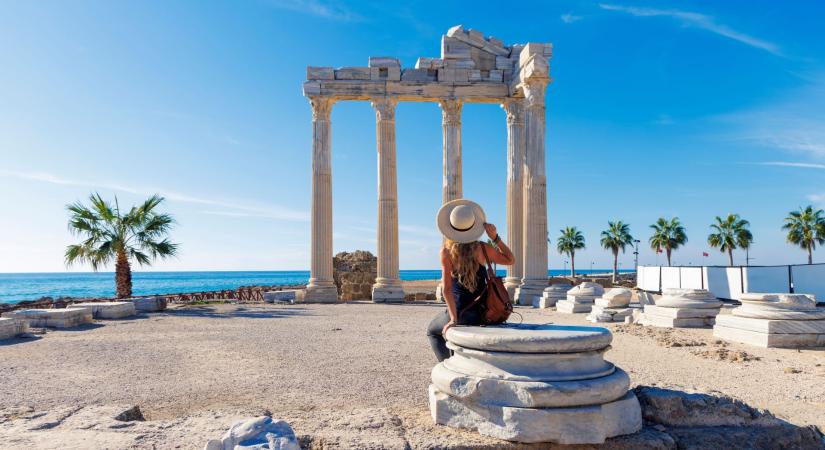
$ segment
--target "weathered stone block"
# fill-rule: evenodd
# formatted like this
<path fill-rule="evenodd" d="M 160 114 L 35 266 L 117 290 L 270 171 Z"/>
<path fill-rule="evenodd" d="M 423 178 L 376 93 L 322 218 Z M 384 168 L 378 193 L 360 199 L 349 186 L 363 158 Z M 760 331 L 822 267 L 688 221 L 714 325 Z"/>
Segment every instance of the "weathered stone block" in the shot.
<path fill-rule="evenodd" d="M 377 68 L 363 67 L 345 67 L 334 70 L 334 75 L 336 80 L 371 80 L 373 69 L 377 75 Z"/>
<path fill-rule="evenodd" d="M 369 57 L 369 61 L 368 63 L 369 67 L 388 68 L 399 68 L 401 67 L 400 63 L 398 59 L 393 57 Z"/>
<path fill-rule="evenodd" d="M 293 430 L 285 420 L 273 420 L 269 415 L 241 421 L 234 423 L 221 440 L 213 439 L 208 441 L 204 450 L 270 449 L 275 450 L 300 450 L 300 446 Z"/>
<path fill-rule="evenodd" d="M 402 71 L 401 78 L 402 81 L 410 81 L 429 82 L 436 81 L 437 77 L 437 71 L 433 69 L 406 69 Z"/>
<path fill-rule="evenodd" d="M 307 66 L 307 80 L 335 80 L 334 69 L 331 67 L 321 67 Z"/>
<path fill-rule="evenodd" d="M 297 290 L 283 290 L 281 291 L 269 291 L 264 293 L 264 302 L 269 303 L 282 302 L 295 303 L 297 296 Z"/>
<path fill-rule="evenodd" d="M 471 59 L 470 45 L 457 39 L 446 36 L 442 36 L 441 55 L 441 59 Z"/>
<path fill-rule="evenodd" d="M 21 334 L 28 332 L 28 321 L 9 317 L 2 317 L 0 320 L 0 340 L 13 338 Z"/>
<path fill-rule="evenodd" d="M 30 327 L 69 328 L 93 322 L 92 311 L 88 308 L 83 308 L 72 307 L 61 309 L 34 309 L 11 311 L 3 316 L 26 321 Z"/>
<path fill-rule="evenodd" d="M 137 313 L 133 302 L 125 301 L 123 302 L 94 302 L 73 304 L 72 307 L 85 307 L 91 309 L 94 319 L 119 319 L 133 316 Z"/>
<path fill-rule="evenodd" d="M 154 297 L 135 298 L 129 300 L 134 303 L 136 311 L 141 312 L 157 312 L 165 310 L 167 306 L 167 302 L 166 297 L 158 296 Z"/>

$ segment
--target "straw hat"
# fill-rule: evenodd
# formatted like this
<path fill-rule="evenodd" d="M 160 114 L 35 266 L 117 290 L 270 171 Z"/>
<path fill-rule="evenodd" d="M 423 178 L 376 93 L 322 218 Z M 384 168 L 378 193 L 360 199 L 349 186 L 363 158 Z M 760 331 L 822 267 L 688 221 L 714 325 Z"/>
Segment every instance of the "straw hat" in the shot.
<path fill-rule="evenodd" d="M 457 199 L 446 203 L 442 206 L 437 215 L 436 222 L 441 233 L 449 240 L 460 243 L 467 243 L 476 241 L 482 236 L 485 230 L 484 225 L 486 218 L 482 208 L 476 203 L 472 201 L 464 199 Z"/>

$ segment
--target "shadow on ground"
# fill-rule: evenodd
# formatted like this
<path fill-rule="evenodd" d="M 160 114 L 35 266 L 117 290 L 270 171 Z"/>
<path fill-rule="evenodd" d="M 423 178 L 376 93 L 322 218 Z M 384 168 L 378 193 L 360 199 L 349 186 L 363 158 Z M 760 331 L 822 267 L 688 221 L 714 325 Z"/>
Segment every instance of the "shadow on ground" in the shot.
<path fill-rule="evenodd" d="M 206 305 L 200 305 L 196 306 L 188 306 L 171 309 L 165 311 L 164 315 L 183 317 L 197 317 L 227 319 L 228 318 L 241 318 L 260 319 L 283 318 L 297 316 L 312 315 L 305 308 L 295 307 L 252 308 L 240 307 L 229 310 L 220 310 L 214 306 Z"/>

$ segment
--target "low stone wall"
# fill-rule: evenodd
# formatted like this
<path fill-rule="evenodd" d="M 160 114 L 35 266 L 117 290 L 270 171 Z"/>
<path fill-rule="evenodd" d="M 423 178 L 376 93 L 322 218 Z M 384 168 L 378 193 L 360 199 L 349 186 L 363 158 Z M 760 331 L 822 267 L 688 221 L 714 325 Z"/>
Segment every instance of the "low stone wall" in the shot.
<path fill-rule="evenodd" d="M 339 300 L 343 301 L 358 300 L 368 300 L 372 298 L 372 290 L 377 274 L 377 258 L 369 252 L 360 250 L 352 252 L 340 252 L 333 259 L 333 277 L 338 293 Z"/>

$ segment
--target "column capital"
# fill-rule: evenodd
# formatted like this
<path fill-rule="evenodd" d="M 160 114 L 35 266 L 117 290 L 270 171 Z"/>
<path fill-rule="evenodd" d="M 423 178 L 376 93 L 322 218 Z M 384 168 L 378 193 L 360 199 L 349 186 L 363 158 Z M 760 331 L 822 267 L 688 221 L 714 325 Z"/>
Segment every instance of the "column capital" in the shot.
<path fill-rule="evenodd" d="M 524 125 L 524 99 L 508 99 L 501 104 L 501 107 L 505 110 L 508 125 Z"/>
<path fill-rule="evenodd" d="M 448 100 L 443 100 L 439 101 L 439 105 L 442 110 L 442 123 L 445 125 L 461 125 L 461 113 L 463 104 L 460 100 L 454 99 L 450 99 Z"/>
<path fill-rule="evenodd" d="M 547 85 L 549 80 L 545 78 L 535 78 L 526 81 L 522 84 L 525 98 L 526 107 L 531 108 L 537 106 L 543 107 L 545 104 L 545 94 Z"/>
<path fill-rule="evenodd" d="M 313 97 L 309 97 L 309 101 L 312 109 L 312 117 L 313 121 L 329 121 L 332 107 L 335 101 L 332 97 L 321 97 L 315 96 Z"/>
<path fill-rule="evenodd" d="M 390 97 L 383 97 L 381 98 L 376 98 L 371 100 L 371 104 L 376 112 L 376 121 L 394 121 L 395 109 L 398 102 L 397 99 Z"/>

